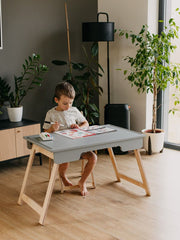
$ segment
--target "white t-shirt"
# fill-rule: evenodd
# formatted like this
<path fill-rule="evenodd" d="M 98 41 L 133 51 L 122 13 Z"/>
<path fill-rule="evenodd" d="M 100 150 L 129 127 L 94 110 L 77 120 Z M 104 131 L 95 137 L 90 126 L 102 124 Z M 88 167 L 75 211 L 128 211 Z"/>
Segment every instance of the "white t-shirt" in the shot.
<path fill-rule="evenodd" d="M 70 128 L 71 125 L 74 124 L 80 124 L 85 121 L 86 121 L 86 119 L 79 110 L 75 107 L 70 107 L 68 110 L 64 111 L 58 111 L 54 108 L 57 108 L 55 107 L 51 109 L 47 112 L 45 119 L 44 126 L 43 124 L 43 129 L 49 129 L 51 125 L 50 123 L 46 123 L 46 121 L 49 122 L 54 122 L 56 121 L 64 125 L 59 127 L 59 130 Z"/>

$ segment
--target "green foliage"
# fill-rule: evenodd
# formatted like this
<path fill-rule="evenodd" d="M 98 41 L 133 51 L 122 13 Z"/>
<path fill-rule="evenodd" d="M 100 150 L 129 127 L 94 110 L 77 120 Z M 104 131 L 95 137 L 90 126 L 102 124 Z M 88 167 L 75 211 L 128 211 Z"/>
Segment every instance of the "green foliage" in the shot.
<path fill-rule="evenodd" d="M 172 104 L 171 102 L 169 113 L 175 114 L 176 111 L 178 111 L 178 106 L 180 103 L 180 88 L 177 82 L 177 86 L 176 84 L 172 89 L 173 89 L 172 92 L 173 90 L 172 99 Z"/>
<path fill-rule="evenodd" d="M 172 17 L 169 21 L 169 26 L 165 27 L 163 32 L 160 35 L 151 33 L 148 29 L 148 25 L 143 25 L 139 33 L 135 34 L 131 32 L 128 33 L 119 29 L 119 37 L 125 36 L 127 39 L 131 39 L 132 44 L 137 48 L 135 57 L 128 56 L 124 59 L 130 64 L 130 69 L 124 70 L 124 74 L 127 80 L 129 80 L 132 86 L 136 86 L 138 93 L 149 92 L 153 93 L 153 115 L 152 128 L 155 132 L 156 124 L 157 100 L 157 95 L 160 90 L 165 90 L 169 84 L 178 86 L 180 79 L 180 66 L 177 64 L 171 64 L 169 60 L 170 58 L 170 54 L 173 53 L 176 48 L 176 46 L 172 44 L 172 40 L 178 38 L 178 34 L 179 28 L 176 24 Z"/>
<path fill-rule="evenodd" d="M 3 103 L 9 100 L 9 96 L 10 88 L 9 84 L 3 79 L 0 77 L 0 108 L 3 104 Z"/>
<path fill-rule="evenodd" d="M 42 77 L 48 70 L 47 66 L 39 63 L 41 57 L 37 54 L 32 54 L 32 58 L 30 55 L 27 60 L 26 58 L 25 62 L 22 66 L 23 70 L 20 76 L 19 77 L 15 76 L 14 77 L 15 90 L 9 93 L 11 87 L 10 87 L 8 83 L 4 83 L 3 81 L 0 81 L 0 88 L 3 89 L 0 93 L 0 98 L 4 98 L 3 99 L 4 102 L 5 100 L 10 102 L 11 107 L 18 107 L 23 99 L 27 94 L 28 92 L 38 86 L 41 86 L 43 79 Z"/>
<path fill-rule="evenodd" d="M 97 92 L 100 96 L 103 91 L 103 89 L 99 86 L 98 82 L 98 78 L 102 76 L 102 75 L 98 70 L 99 68 L 102 73 L 103 71 L 102 67 L 97 63 L 96 57 L 98 53 L 98 47 L 97 43 L 94 43 L 91 48 L 91 55 L 89 56 L 84 46 L 83 48 L 83 52 L 86 60 L 86 64 L 82 63 L 78 63 L 72 62 L 69 64 L 68 62 L 59 60 L 55 60 L 51 61 L 56 65 L 62 66 L 64 65 L 69 66 L 69 67 L 68 71 L 64 74 L 63 80 L 67 81 L 72 84 L 76 92 L 75 105 L 80 109 L 78 110 L 83 111 L 84 116 L 86 117 L 90 124 L 94 124 L 97 119 L 98 119 L 99 115 L 99 111 L 98 107 L 94 104 L 94 96 Z"/>

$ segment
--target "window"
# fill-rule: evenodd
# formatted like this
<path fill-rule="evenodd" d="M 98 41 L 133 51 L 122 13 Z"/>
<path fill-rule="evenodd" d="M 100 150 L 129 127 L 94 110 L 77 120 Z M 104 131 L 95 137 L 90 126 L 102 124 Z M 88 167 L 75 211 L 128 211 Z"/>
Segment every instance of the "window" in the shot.
<path fill-rule="evenodd" d="M 172 95 L 176 90 L 174 87 L 170 86 L 168 88 L 163 95 L 162 99 L 161 122 L 161 127 L 165 129 L 165 146 L 179 150 L 180 150 L 180 105 L 177 105 L 177 110 L 175 114 L 169 113 L 169 110 L 172 109 L 174 100 Z M 169 1 L 165 1 L 165 22 L 169 20 L 169 18 L 174 18 L 177 25 L 180 26 L 180 15 L 176 13 L 175 9 L 179 8 L 179 0 L 167 0 Z M 171 54 L 170 61 L 173 63 L 179 63 L 180 65 L 180 39 L 176 39 L 175 38 L 174 43 L 177 47 L 177 48 L 173 54 Z M 179 98 L 180 101 L 180 92 L 178 96 Z"/>

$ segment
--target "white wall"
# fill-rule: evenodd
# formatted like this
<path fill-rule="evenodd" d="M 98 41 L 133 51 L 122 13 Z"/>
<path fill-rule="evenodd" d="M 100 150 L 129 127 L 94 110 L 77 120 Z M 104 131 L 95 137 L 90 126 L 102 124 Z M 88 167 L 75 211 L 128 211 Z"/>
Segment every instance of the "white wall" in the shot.
<path fill-rule="evenodd" d="M 151 108 L 148 107 L 151 101 L 151 96 L 147 96 L 144 94 L 139 95 L 135 87 L 132 89 L 128 81 L 124 79 L 124 75 L 121 71 L 115 70 L 118 68 L 127 69 L 128 65 L 123 59 L 126 55 L 132 55 L 135 53 L 134 48 L 131 44 L 129 40 L 119 37 L 116 33 L 114 42 L 110 42 L 110 73 L 111 95 L 111 103 L 126 103 L 130 105 L 131 117 L 131 129 L 138 131 L 146 127 L 151 127 Z M 123 1 L 125 0 L 98 0 L 98 12 L 107 12 L 109 15 L 109 22 L 115 22 L 115 29 L 120 29 L 131 30 L 138 33 L 143 24 L 148 24 L 155 33 L 157 30 L 158 8 L 158 0 L 138 0 L 134 1 L 130 0 Z M 106 74 L 100 80 L 100 85 L 103 87 L 104 91 L 103 95 L 100 98 L 100 122 L 103 123 L 104 117 L 104 107 L 107 103 L 107 78 Z M 106 61 L 107 57 L 106 53 L 106 43 L 99 43 L 99 62 L 103 67 L 106 73 Z M 105 21 L 102 16 L 100 21 Z"/>

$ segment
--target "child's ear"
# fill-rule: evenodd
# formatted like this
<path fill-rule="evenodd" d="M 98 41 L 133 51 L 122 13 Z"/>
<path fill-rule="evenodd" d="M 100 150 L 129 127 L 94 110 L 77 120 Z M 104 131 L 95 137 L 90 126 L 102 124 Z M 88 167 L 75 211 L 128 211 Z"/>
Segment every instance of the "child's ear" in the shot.
<path fill-rule="evenodd" d="M 58 103 L 58 99 L 59 98 L 55 97 L 54 98 L 55 103 Z"/>

